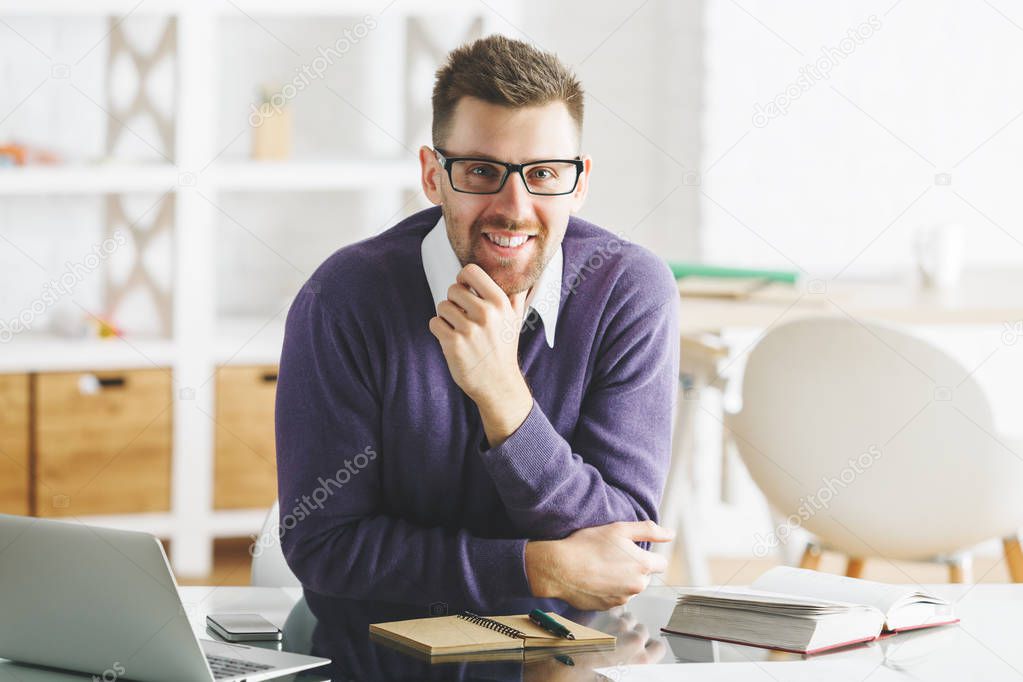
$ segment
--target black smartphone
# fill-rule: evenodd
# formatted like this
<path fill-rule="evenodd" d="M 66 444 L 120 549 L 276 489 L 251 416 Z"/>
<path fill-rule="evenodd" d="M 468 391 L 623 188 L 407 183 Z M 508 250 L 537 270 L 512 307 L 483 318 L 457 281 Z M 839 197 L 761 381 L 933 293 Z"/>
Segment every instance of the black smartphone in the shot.
<path fill-rule="evenodd" d="M 281 641 L 282 633 L 279 628 L 258 614 L 209 614 L 206 619 L 208 627 L 225 640 L 232 642 L 247 641 Z"/>

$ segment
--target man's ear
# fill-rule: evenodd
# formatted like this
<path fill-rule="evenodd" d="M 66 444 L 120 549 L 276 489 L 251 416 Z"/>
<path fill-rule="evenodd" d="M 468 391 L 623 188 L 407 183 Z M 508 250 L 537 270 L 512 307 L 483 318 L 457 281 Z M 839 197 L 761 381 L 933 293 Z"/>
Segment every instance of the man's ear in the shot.
<path fill-rule="evenodd" d="M 442 203 L 442 198 L 440 186 L 442 179 L 443 170 L 432 148 L 425 145 L 419 148 L 419 159 L 421 167 L 421 183 L 425 195 L 434 205 L 438 205 Z"/>
<path fill-rule="evenodd" d="M 590 174 L 592 167 L 592 159 L 588 154 L 581 157 L 584 165 L 583 170 L 580 175 L 578 183 L 575 190 L 572 195 L 572 199 L 570 211 L 573 214 L 578 212 L 584 204 L 588 191 L 588 183 Z"/>

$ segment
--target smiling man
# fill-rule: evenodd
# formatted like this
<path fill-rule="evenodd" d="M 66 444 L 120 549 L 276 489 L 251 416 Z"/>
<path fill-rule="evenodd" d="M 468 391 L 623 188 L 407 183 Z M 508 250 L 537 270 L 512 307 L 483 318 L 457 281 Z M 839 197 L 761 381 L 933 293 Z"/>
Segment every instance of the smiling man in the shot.
<path fill-rule="evenodd" d="M 582 609 L 610 608 L 642 590 L 665 563 L 648 544 L 672 539 L 655 521 L 669 460 L 678 367 L 678 294 L 669 270 L 659 257 L 575 216 L 586 198 L 593 161 L 580 153 L 584 95 L 578 81 L 554 56 L 497 35 L 457 48 L 437 74 L 433 97 L 433 146 L 419 149 L 423 191 L 434 205 L 378 235 L 331 254 L 301 290 L 289 312 L 277 392 L 277 444 L 283 549 L 313 608 L 328 607 L 331 596 L 500 610 L 521 599 L 556 598 Z"/>

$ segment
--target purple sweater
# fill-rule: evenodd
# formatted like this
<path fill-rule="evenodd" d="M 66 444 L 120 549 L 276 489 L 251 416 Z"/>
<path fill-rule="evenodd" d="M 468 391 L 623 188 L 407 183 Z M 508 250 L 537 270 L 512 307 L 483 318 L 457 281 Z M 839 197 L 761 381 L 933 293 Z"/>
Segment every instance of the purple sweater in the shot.
<path fill-rule="evenodd" d="M 655 519 L 668 467 L 677 388 L 679 335 L 678 292 L 668 266 L 651 252 L 583 220 L 571 217 L 563 242 L 564 272 L 554 348 L 548 348 L 538 316 L 528 317 L 519 342 L 519 364 L 534 397 L 533 408 L 523 424 L 499 447 L 489 448 L 476 404 L 453 382 L 439 344 L 427 326 L 436 313 L 421 258 L 422 239 L 441 217 L 439 206 L 417 213 L 379 235 L 337 250 L 317 270 L 297 295 L 288 315 L 277 390 L 276 435 L 283 548 L 288 563 L 307 590 L 321 595 L 424 604 L 464 604 L 497 611 L 507 600 L 531 597 L 523 559 L 526 539 L 560 539 L 578 529 L 620 521 Z"/>

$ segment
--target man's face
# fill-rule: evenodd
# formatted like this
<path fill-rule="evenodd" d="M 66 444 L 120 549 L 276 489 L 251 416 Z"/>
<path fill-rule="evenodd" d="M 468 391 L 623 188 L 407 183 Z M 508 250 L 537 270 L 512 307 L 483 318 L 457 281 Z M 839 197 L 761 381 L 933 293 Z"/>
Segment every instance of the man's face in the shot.
<path fill-rule="evenodd" d="M 510 174 L 499 193 L 484 195 L 459 192 L 452 189 L 448 176 L 429 147 L 420 148 L 424 191 L 434 204 L 441 204 L 450 242 L 462 266 L 477 263 L 508 295 L 530 290 L 564 237 L 569 217 L 581 207 L 586 193 L 591 160 L 584 156 L 585 167 L 573 194 L 558 196 L 541 196 L 528 193 L 519 174 Z M 537 160 L 576 158 L 578 154 L 578 130 L 565 105 L 560 102 L 539 106 L 515 109 L 487 103 L 472 97 L 462 97 L 456 108 L 451 131 L 442 146 L 448 157 L 472 156 L 519 164 Z M 528 236 L 526 242 L 517 246 L 500 246 L 491 238 Z"/>

